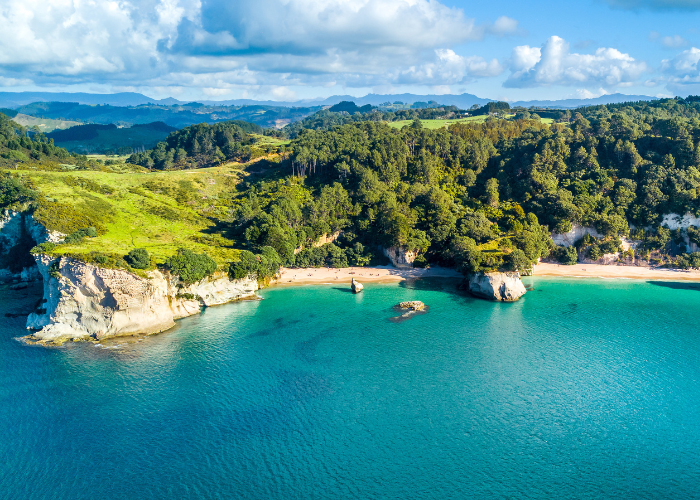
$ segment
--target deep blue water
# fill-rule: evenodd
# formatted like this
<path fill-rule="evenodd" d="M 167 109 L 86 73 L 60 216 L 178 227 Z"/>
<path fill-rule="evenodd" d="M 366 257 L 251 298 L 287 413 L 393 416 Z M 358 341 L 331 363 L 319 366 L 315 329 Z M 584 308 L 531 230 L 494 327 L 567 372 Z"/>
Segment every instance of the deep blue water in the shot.
<path fill-rule="evenodd" d="M 206 310 L 202 315 L 181 321 L 175 330 L 145 339 L 125 339 L 100 346 L 80 343 L 53 349 L 26 346 L 12 339 L 23 334 L 24 318 L 4 318 L 5 312 L 21 311 L 37 300 L 26 291 L 0 290 L 0 499 L 117 499 L 206 498 L 277 499 L 651 498 L 700 498 L 700 285 L 604 280 L 527 279 L 534 289 L 515 304 L 495 304 L 458 294 L 451 282 L 422 281 L 400 285 L 368 285 L 358 297 L 333 286 L 264 289 L 262 301 L 236 303 Z M 391 322 L 394 303 L 415 299 L 427 303 L 431 311 L 403 322 Z"/>

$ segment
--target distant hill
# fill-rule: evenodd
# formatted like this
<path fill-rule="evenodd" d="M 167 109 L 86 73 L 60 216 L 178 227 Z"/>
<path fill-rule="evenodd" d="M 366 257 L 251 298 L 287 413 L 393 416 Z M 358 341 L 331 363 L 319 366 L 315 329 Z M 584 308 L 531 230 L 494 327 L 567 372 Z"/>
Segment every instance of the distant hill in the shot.
<path fill-rule="evenodd" d="M 0 92 L 0 107 L 4 107 L 15 108 L 35 102 L 72 102 L 81 104 L 92 105 L 135 106 L 146 104 L 162 104 L 167 105 L 179 103 L 181 102 L 171 98 L 160 100 L 150 98 L 142 94 L 129 92 L 108 94 L 74 93 L 24 92 Z"/>
<path fill-rule="evenodd" d="M 596 98 L 584 99 L 545 100 L 521 101 L 511 102 L 511 107 L 522 106 L 524 107 L 563 108 L 571 109 L 586 106 L 623 103 L 624 102 L 650 101 L 660 99 L 655 97 L 640 95 L 628 95 L 616 93 L 601 96 Z"/>
<path fill-rule="evenodd" d="M 67 102 L 35 102 L 16 108 L 19 113 L 45 119 L 59 119 L 85 123 L 112 124 L 123 126 L 160 122 L 179 129 L 195 124 L 239 120 L 252 123 L 267 128 L 280 128 L 292 122 L 297 121 L 321 109 L 321 106 L 311 107 L 233 106 L 211 106 L 200 103 L 167 106 L 150 104 L 135 106 L 89 105 Z"/>
<path fill-rule="evenodd" d="M 49 139 L 53 139 L 55 144 L 73 152 L 107 154 L 128 154 L 153 148 L 159 142 L 165 139 L 169 134 L 177 129 L 162 122 L 155 122 L 147 124 L 137 124 L 131 127 L 124 127 L 120 128 L 113 124 L 86 124 L 73 127 L 63 130 L 56 130 L 46 135 Z"/>

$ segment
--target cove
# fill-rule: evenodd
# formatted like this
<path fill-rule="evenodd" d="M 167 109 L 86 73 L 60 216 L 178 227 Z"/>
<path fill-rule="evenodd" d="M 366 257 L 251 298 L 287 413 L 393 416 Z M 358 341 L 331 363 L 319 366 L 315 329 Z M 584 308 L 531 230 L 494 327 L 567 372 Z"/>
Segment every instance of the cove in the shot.
<path fill-rule="evenodd" d="M 0 291 L 0 498 L 112 499 L 211 498 L 279 499 L 414 498 L 699 498 L 700 472 L 700 288 L 694 283 L 524 278 L 528 293 L 517 303 L 491 303 L 460 294 L 451 280 L 421 280 L 396 284 L 368 284 L 358 296 L 338 285 L 262 289 L 263 300 L 242 302 L 206 309 L 203 314 L 182 320 L 174 330 L 155 336 L 116 339 L 98 346 L 80 342 L 53 349 L 26 346 L 13 339 L 25 334 L 23 317 L 15 315 L 37 302 L 30 291 Z M 431 310 L 402 322 L 392 322 L 396 302 L 422 300 Z"/>

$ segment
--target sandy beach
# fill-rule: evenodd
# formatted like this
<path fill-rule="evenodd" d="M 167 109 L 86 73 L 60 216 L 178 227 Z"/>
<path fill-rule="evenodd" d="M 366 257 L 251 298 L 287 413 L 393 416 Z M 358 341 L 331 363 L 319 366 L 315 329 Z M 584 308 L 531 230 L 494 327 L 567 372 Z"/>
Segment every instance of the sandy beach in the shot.
<path fill-rule="evenodd" d="M 548 276 L 590 278 L 609 278 L 676 281 L 700 281 L 700 271 L 689 271 L 650 267 L 589 264 L 564 265 L 549 263 L 539 263 L 534 268 L 533 276 Z"/>
<path fill-rule="evenodd" d="M 428 278 L 463 278 L 461 274 L 452 269 L 439 267 L 403 269 L 386 266 L 378 267 L 353 267 L 340 269 L 330 268 L 320 268 L 298 269 L 281 268 L 280 278 L 272 281 L 271 285 L 286 286 L 292 285 L 350 283 L 352 277 L 362 283 L 378 282 L 383 283 L 398 282 L 409 279 Z M 700 281 L 700 271 L 688 271 L 649 267 L 588 264 L 564 265 L 549 263 L 539 263 L 534 268 L 533 276 L 543 276 L 581 278 L 606 278 L 677 281 Z"/>
<path fill-rule="evenodd" d="M 461 274 L 452 269 L 437 267 L 432 267 L 427 269 L 419 268 L 413 268 L 403 269 L 386 266 L 378 267 L 352 267 L 339 269 L 331 268 L 319 268 L 297 269 L 281 268 L 281 276 L 270 284 L 277 285 L 331 284 L 340 283 L 350 283 L 353 278 L 362 283 L 375 282 L 398 282 L 409 279 L 426 278 L 463 278 Z"/>

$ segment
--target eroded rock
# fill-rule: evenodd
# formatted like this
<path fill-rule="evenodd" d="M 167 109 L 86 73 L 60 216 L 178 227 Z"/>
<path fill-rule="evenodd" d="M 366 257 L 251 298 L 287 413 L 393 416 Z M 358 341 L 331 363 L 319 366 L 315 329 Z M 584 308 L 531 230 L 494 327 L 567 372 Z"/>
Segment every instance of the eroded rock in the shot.
<path fill-rule="evenodd" d="M 510 302 L 516 301 L 527 292 L 521 280 L 519 273 L 515 272 L 503 272 L 485 273 L 481 272 L 471 275 L 468 279 L 468 288 L 469 292 L 478 297 L 489 300 Z"/>

